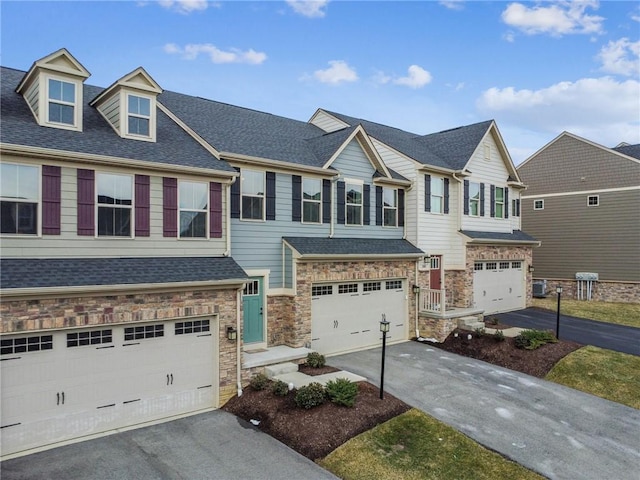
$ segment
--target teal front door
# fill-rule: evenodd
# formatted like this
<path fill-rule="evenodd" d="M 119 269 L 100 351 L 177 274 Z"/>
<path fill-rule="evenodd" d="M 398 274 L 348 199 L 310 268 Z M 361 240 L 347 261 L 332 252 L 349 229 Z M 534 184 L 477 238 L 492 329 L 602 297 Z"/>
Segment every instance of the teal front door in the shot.
<path fill-rule="evenodd" d="M 263 301 L 264 297 L 263 292 L 263 278 L 259 277 L 252 277 L 243 290 L 243 343 L 255 343 L 264 341 Z"/>

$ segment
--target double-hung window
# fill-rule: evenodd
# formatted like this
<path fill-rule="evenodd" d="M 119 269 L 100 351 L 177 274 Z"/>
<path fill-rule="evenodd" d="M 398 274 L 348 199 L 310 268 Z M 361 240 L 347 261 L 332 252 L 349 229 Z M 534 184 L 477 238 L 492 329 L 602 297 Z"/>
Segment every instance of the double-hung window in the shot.
<path fill-rule="evenodd" d="M 398 222 L 398 214 L 397 193 L 397 189 L 387 188 L 383 188 L 383 226 L 396 227 Z"/>
<path fill-rule="evenodd" d="M 34 235 L 38 234 L 38 214 L 40 198 L 40 177 L 39 168 L 34 166 L 0 163 L 0 178 L 1 182 L 0 191 L 1 215 L 0 221 L 2 234 L 15 234 Z"/>
<path fill-rule="evenodd" d="M 265 198 L 265 176 L 264 172 L 242 169 L 241 190 L 242 194 L 241 205 L 241 209 L 242 219 L 249 220 L 264 220 Z"/>
<path fill-rule="evenodd" d="M 127 133 L 131 135 L 137 135 L 146 137 L 150 136 L 151 105 L 151 101 L 149 98 L 132 95 L 128 95 L 128 101 L 127 105 L 128 109 L 127 114 Z"/>
<path fill-rule="evenodd" d="M 97 236 L 127 237 L 132 237 L 133 184 L 133 177 L 129 175 L 114 174 L 108 173 L 97 173 Z"/>
<path fill-rule="evenodd" d="M 494 204 L 495 214 L 495 218 L 505 218 L 505 188 L 501 187 L 495 187 L 495 195 Z"/>
<path fill-rule="evenodd" d="M 322 183 L 320 179 L 303 178 L 302 193 L 302 200 L 303 204 L 302 213 L 303 214 L 302 221 L 306 223 L 320 223 L 322 217 L 321 213 L 322 191 Z"/>
<path fill-rule="evenodd" d="M 347 181 L 345 186 L 346 192 L 346 225 L 362 225 L 363 221 L 362 215 L 363 213 L 363 184 L 349 183 Z"/>
<path fill-rule="evenodd" d="M 208 199 L 209 195 L 207 183 L 201 182 L 180 181 L 178 186 L 179 204 L 179 234 L 180 238 L 207 238 L 208 208 Z"/>
<path fill-rule="evenodd" d="M 76 88 L 75 84 L 70 82 L 49 78 L 48 81 L 48 122 L 67 125 L 75 126 Z"/>
<path fill-rule="evenodd" d="M 432 213 L 443 213 L 444 209 L 444 178 L 442 178 L 431 176 L 431 191 L 430 208 Z"/>
<path fill-rule="evenodd" d="M 475 182 L 469 182 L 469 216 L 480 216 L 480 184 Z"/>

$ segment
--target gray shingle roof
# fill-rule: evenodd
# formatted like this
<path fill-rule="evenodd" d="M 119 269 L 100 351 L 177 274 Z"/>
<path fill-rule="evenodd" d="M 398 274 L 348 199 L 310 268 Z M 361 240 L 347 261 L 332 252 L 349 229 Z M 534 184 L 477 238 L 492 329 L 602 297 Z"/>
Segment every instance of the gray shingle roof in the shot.
<path fill-rule="evenodd" d="M 633 145 L 628 145 L 620 147 L 613 148 L 613 150 L 623 154 L 640 160 L 640 144 L 637 144 Z"/>
<path fill-rule="evenodd" d="M 494 120 L 489 120 L 474 124 L 455 128 L 422 136 L 384 125 L 330 111 L 325 111 L 350 125 L 361 123 L 369 135 L 425 165 L 456 170 L 461 170 L 466 164 L 491 125 Z"/>
<path fill-rule="evenodd" d="M 486 232 L 482 231 L 475 231 L 461 230 L 460 232 L 464 235 L 474 240 L 481 240 L 502 242 L 525 243 L 538 243 L 538 240 L 531 236 L 519 230 L 515 230 L 511 233 Z"/>
<path fill-rule="evenodd" d="M 424 255 L 424 252 L 416 247 L 408 241 L 403 239 L 373 239 L 351 238 L 324 238 L 302 237 L 284 237 L 284 240 L 303 256 L 308 255 L 321 255 L 332 256 L 355 255 L 378 255 L 383 256 L 406 255 L 413 255 L 417 257 Z"/>
<path fill-rule="evenodd" d="M 5 258 L 0 259 L 0 287 L 4 289 L 90 286 L 125 285 L 220 281 L 248 278 L 246 274 L 232 257 L 133 257 L 131 258 L 67 258 L 51 259 Z"/>
<path fill-rule="evenodd" d="M 16 93 L 15 89 L 26 72 L 3 67 L 0 71 L 1 79 L 1 98 L 2 128 L 0 132 L 0 141 L 9 144 L 47 148 L 78 153 L 94 154 L 173 165 L 212 169 L 222 171 L 235 172 L 226 162 L 215 158 L 166 115 L 159 110 L 157 112 L 157 142 L 153 142 L 124 139 L 118 136 L 96 109 L 87 104 L 104 89 L 85 84 L 83 90 L 83 132 L 39 126 L 22 95 Z"/>

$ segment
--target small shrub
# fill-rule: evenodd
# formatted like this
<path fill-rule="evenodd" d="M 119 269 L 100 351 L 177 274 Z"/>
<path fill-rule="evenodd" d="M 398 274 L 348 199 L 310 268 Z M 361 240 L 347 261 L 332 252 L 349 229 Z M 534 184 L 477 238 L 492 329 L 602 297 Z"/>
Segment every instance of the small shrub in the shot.
<path fill-rule="evenodd" d="M 327 396 L 333 403 L 349 407 L 353 407 L 358 393 L 358 385 L 350 380 L 343 378 L 336 378 L 338 379 L 327 382 L 326 387 Z"/>
<path fill-rule="evenodd" d="M 285 396 L 289 393 L 289 388 L 287 383 L 281 380 L 276 380 L 278 381 L 273 382 L 271 386 L 271 391 L 277 396 Z"/>
<path fill-rule="evenodd" d="M 478 337 L 483 337 L 486 333 L 486 332 L 485 328 L 481 327 L 479 327 L 475 329 L 475 332 Z"/>
<path fill-rule="evenodd" d="M 492 325 L 498 325 L 499 323 L 499 319 L 496 317 L 492 317 L 489 319 L 489 323 Z"/>
<path fill-rule="evenodd" d="M 255 390 L 264 390 L 270 382 L 269 378 L 263 373 L 260 373 L 253 376 L 250 381 L 250 387 Z"/>
<path fill-rule="evenodd" d="M 505 340 L 505 336 L 502 330 L 499 329 L 495 331 L 495 332 L 493 335 L 494 340 L 497 342 L 501 342 Z"/>
<path fill-rule="evenodd" d="M 556 343 L 557 339 L 553 333 L 549 331 L 537 330 L 523 330 L 515 339 L 515 343 L 516 347 L 531 350 L 536 349 L 548 343 Z"/>
<path fill-rule="evenodd" d="M 313 368 L 321 368 L 325 366 L 326 361 L 325 357 L 317 352 L 311 352 L 307 355 L 306 362 L 307 365 Z"/>
<path fill-rule="evenodd" d="M 297 390 L 294 400 L 297 406 L 301 408 L 308 409 L 318 406 L 324 403 L 326 399 L 326 392 L 324 387 L 319 382 L 313 382 L 308 385 L 301 387 Z"/>

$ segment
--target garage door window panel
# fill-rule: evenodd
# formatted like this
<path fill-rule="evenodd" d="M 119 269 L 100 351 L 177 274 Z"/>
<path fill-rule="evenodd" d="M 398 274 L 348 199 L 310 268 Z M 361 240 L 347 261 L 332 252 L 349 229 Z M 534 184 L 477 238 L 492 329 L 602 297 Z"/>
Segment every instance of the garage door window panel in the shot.
<path fill-rule="evenodd" d="M 52 335 L 45 335 L 41 336 L 33 336 L 3 339 L 0 342 L 0 355 L 12 355 L 18 353 L 24 353 L 45 350 L 53 350 L 53 342 Z"/>
<path fill-rule="evenodd" d="M 183 335 L 195 333 L 201 333 L 210 331 L 210 324 L 209 320 L 200 320 L 196 321 L 178 322 L 175 325 L 175 335 Z"/>
<path fill-rule="evenodd" d="M 93 345 L 110 344 L 113 340 L 112 329 L 106 329 L 104 330 L 99 330 L 68 333 L 67 336 L 67 348 Z"/>
<path fill-rule="evenodd" d="M 392 280 L 390 281 L 386 281 L 386 290 L 393 290 L 402 289 L 402 281 L 400 280 Z"/>
<path fill-rule="evenodd" d="M 356 283 L 351 283 L 347 284 L 340 284 L 338 287 L 338 293 L 341 294 L 358 293 L 358 284 Z"/>
<path fill-rule="evenodd" d="M 126 327 L 124 330 L 124 340 L 127 341 L 145 339 L 155 338 L 164 336 L 164 324 L 153 324 L 155 325 L 150 325 L 131 327 Z"/>
<path fill-rule="evenodd" d="M 367 292 L 380 291 L 381 289 L 381 282 L 365 282 L 363 285 L 363 292 Z"/>

